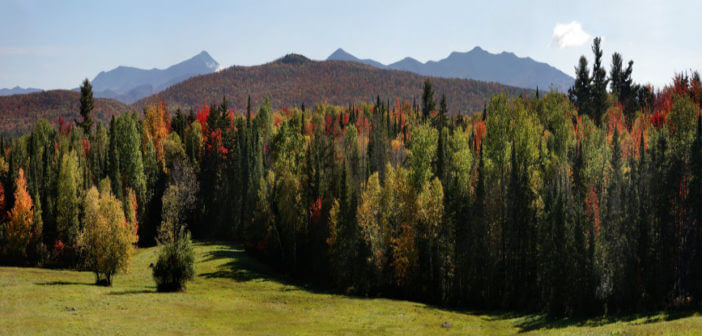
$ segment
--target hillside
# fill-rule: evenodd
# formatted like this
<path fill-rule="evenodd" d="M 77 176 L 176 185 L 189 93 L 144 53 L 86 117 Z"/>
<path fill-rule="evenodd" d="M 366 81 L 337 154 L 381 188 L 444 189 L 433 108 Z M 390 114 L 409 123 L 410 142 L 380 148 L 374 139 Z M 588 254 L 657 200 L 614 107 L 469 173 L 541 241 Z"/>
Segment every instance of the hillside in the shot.
<path fill-rule="evenodd" d="M 702 317 L 693 314 L 633 316 L 618 320 L 599 319 L 574 321 L 545 319 L 539 315 L 460 312 L 407 301 L 375 298 L 359 298 L 323 293 L 290 283 L 246 255 L 240 247 L 224 244 L 201 243 L 196 245 L 196 276 L 184 293 L 156 293 L 149 266 L 157 258 L 157 248 L 141 249 L 136 253 L 128 274 L 117 276 L 112 287 L 95 286 L 93 273 L 32 268 L 0 267 L 0 314 L 3 318 L 0 324 L 0 335 L 52 334 L 61 335 L 83 334 L 198 335 L 406 335 L 511 335 L 519 333 L 525 335 L 634 334 L 651 335 L 670 334 L 696 334 L 702 327 Z"/>
<path fill-rule="evenodd" d="M 30 128 L 38 118 L 44 118 L 55 124 L 61 115 L 67 122 L 79 117 L 79 105 L 80 93 L 66 90 L 52 90 L 41 92 L 0 97 L 0 134 L 16 134 Z M 96 98 L 94 114 L 96 119 L 108 121 L 111 116 L 127 110 L 127 106 L 115 100 L 103 98 Z"/>
<path fill-rule="evenodd" d="M 573 83 L 574 79 L 561 71 L 545 63 L 538 62 L 528 57 L 519 57 L 509 51 L 496 54 L 486 51 L 478 46 L 467 52 L 453 52 L 446 58 L 436 61 L 420 62 L 413 58 L 407 57 L 399 61 L 386 65 L 371 59 L 360 59 L 339 48 L 326 59 L 333 60 L 351 61 L 365 64 L 384 69 L 390 69 L 414 72 L 420 75 L 449 78 L 461 78 L 492 82 L 518 87 L 534 89 L 538 87 L 544 91 L 553 88 L 565 93 Z"/>
<path fill-rule="evenodd" d="M 254 102 L 261 102 L 265 97 L 269 97 L 274 108 L 297 106 L 303 103 L 308 106 L 321 102 L 342 105 L 352 103 L 374 101 L 377 94 L 383 99 L 393 100 L 397 98 L 411 102 L 415 99 L 420 103 L 422 86 L 426 77 L 407 72 L 381 69 L 359 63 L 340 61 L 313 61 L 299 55 L 288 55 L 274 62 L 252 67 L 234 66 L 216 73 L 194 77 L 167 89 L 158 95 L 143 99 L 133 105 L 138 108 L 155 99 L 164 99 L 169 108 L 188 108 L 219 101 L 225 96 L 236 111 L 240 111 L 246 108 L 247 97 L 249 94 Z M 499 84 L 461 79 L 432 78 L 432 83 L 438 98 L 443 92 L 448 97 L 450 113 L 480 112 L 490 96 L 504 92 L 513 95 L 523 93 L 524 89 L 515 88 Z"/>

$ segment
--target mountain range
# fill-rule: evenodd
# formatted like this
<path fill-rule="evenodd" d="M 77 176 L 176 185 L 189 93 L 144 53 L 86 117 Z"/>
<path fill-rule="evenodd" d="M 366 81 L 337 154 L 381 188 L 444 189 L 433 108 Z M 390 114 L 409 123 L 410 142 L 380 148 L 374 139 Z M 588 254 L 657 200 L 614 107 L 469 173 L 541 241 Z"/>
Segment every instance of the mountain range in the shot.
<path fill-rule="evenodd" d="M 194 76 L 215 72 L 219 65 L 205 50 L 197 55 L 187 60 L 164 69 L 155 69 L 147 70 L 131 67 L 121 66 L 106 72 L 100 72 L 91 82 L 95 97 L 115 99 L 128 104 L 143 98 L 160 92 L 170 86 Z"/>
<path fill-rule="evenodd" d="M 423 84 L 427 76 L 421 74 L 421 70 L 411 67 L 424 64 L 407 60 L 387 66 L 368 60 L 359 60 L 341 52 L 336 52 L 334 57 L 341 60 L 313 61 L 301 55 L 291 54 L 265 64 L 254 66 L 234 66 L 218 71 L 218 64 L 206 52 L 163 70 L 156 69 L 146 70 L 128 67 L 120 67 L 97 75 L 93 81 L 93 89 L 96 100 L 96 118 L 106 123 L 112 115 L 127 111 L 141 111 L 146 104 L 163 100 L 171 111 L 179 108 L 187 111 L 209 103 L 220 102 L 224 96 L 236 113 L 245 110 L 247 97 L 251 97 L 256 106 L 260 105 L 264 98 L 270 98 L 274 109 L 302 105 L 311 106 L 322 102 L 338 105 L 343 105 L 374 101 L 377 95 L 384 100 L 420 101 Z M 74 90 L 51 90 L 39 92 L 0 97 L 0 133 L 15 133 L 28 129 L 40 116 L 56 124 L 60 116 L 68 122 L 79 118 L 78 111 L 79 93 Z M 532 90 L 501 84 L 496 80 L 486 81 L 446 76 L 431 78 L 435 93 L 447 95 L 449 113 L 471 113 L 481 111 L 490 97 L 504 92 L 509 95 L 530 94 Z"/>
<path fill-rule="evenodd" d="M 22 88 L 18 86 L 13 87 L 15 88 L 4 88 L 0 89 L 0 96 L 6 96 L 18 94 L 24 94 L 43 91 L 43 90 L 35 88 Z"/>
<path fill-rule="evenodd" d="M 200 106 L 204 103 L 220 102 L 224 96 L 235 112 L 245 111 L 247 98 L 249 95 L 256 106 L 268 96 L 274 109 L 302 105 L 311 106 L 324 102 L 336 105 L 344 105 L 374 101 L 377 95 L 384 100 L 400 99 L 409 102 L 421 100 L 423 83 L 427 77 L 409 72 L 384 69 L 356 62 L 338 61 L 315 61 L 298 54 L 290 54 L 272 62 L 256 66 L 233 66 L 215 73 L 197 76 L 170 87 L 162 92 L 156 97 L 148 97 L 130 105 L 138 111 L 145 105 L 162 99 L 170 109 L 180 108 L 186 110 Z M 528 94 L 531 90 L 508 86 L 497 83 L 455 78 L 441 78 L 430 78 L 438 99 L 441 94 L 446 94 L 448 103 L 449 113 L 471 113 L 481 111 L 489 98 L 493 95 L 504 93 L 511 95 Z"/>
<path fill-rule="evenodd" d="M 522 58 L 510 52 L 503 52 L 499 54 L 493 54 L 478 47 L 466 52 L 453 52 L 447 57 L 438 61 L 428 61 L 423 63 L 411 57 L 407 57 L 399 61 L 386 65 L 371 59 L 361 59 L 339 48 L 330 55 L 327 60 L 351 61 L 370 65 L 378 68 L 407 71 L 427 76 L 450 78 L 462 78 L 501 83 L 507 85 L 525 88 L 547 90 L 552 88 L 565 93 L 573 83 L 574 79 L 561 71 L 545 63 L 538 62 L 528 57 Z"/>

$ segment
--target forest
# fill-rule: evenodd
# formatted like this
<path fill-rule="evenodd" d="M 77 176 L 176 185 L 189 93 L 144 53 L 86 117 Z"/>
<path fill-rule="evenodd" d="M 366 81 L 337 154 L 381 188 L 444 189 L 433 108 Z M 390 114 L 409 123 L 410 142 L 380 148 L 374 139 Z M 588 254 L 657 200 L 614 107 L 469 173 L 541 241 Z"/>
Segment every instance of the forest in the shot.
<path fill-rule="evenodd" d="M 146 105 L 142 111 L 114 115 L 108 124 L 93 121 L 93 100 L 89 81 L 81 85 L 80 121 L 59 121 L 56 127 L 43 118 L 22 136 L 0 138 L 0 264 L 86 269 L 95 272 L 97 283 L 111 284 L 113 275 L 126 270 L 134 246 L 163 246 L 153 273 L 160 290 L 180 290 L 193 272 L 191 239 L 242 241 L 248 254 L 301 281 L 350 295 L 402 298 L 451 307 L 544 312 L 554 316 L 617 314 L 662 309 L 699 308 L 702 301 L 702 87 L 699 74 L 676 73 L 670 84 L 658 90 L 632 81 L 633 63 L 614 52 L 609 69 L 605 68 L 599 39 L 594 39 L 592 66 L 583 55 L 576 67 L 576 81 L 568 93 L 530 91 L 518 96 L 499 93 L 488 100 L 482 112 L 468 115 L 449 110 L 451 96 L 434 89 L 428 78 L 415 103 L 388 96 L 341 106 L 323 103 L 272 109 L 270 99 L 246 100 L 246 110 L 235 111 L 226 99 L 170 115 L 165 102 Z"/>

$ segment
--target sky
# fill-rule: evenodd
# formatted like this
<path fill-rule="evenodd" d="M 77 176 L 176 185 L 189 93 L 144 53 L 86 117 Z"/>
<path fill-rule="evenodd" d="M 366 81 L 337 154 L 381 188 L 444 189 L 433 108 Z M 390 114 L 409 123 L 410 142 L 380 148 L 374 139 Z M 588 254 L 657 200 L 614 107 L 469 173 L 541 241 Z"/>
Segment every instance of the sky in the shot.
<path fill-rule="evenodd" d="M 263 64 L 292 52 L 302 54 L 312 59 L 324 59 L 339 47 L 360 58 L 371 58 L 387 64 L 409 56 L 423 61 L 444 59 L 453 51 L 467 51 L 478 45 L 493 53 L 507 51 L 551 65 L 572 76 L 579 57 L 584 54 L 591 61 L 591 37 L 600 36 L 605 54 L 605 66 L 609 69 L 611 53 L 617 51 L 627 60 L 634 60 L 634 81 L 660 87 L 668 83 L 674 74 L 681 71 L 702 70 L 702 1 L 590 0 L 586 1 L 546 0 L 522 1 L 381 1 L 377 0 L 329 1 L 206 1 L 148 1 L 72 1 L 0 0 L 0 88 L 17 86 L 49 89 L 78 87 L 83 78 L 93 79 L 99 72 L 123 65 L 145 68 L 163 68 L 189 58 L 206 49 L 222 66 Z"/>

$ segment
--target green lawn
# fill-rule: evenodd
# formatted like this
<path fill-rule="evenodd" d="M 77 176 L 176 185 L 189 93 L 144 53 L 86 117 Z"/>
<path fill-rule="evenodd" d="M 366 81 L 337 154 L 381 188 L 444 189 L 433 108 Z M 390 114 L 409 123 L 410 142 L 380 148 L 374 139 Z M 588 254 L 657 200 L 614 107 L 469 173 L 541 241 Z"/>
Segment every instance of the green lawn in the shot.
<path fill-rule="evenodd" d="M 189 335 L 197 334 L 254 335 L 509 335 L 520 333 L 527 335 L 554 334 L 620 335 L 635 334 L 658 335 L 702 335 L 702 316 L 694 314 L 636 316 L 617 321 L 598 319 L 584 321 L 548 320 L 538 316 L 512 316 L 508 314 L 480 314 L 444 310 L 418 303 L 386 299 L 366 299 L 319 293 L 281 282 L 263 266 L 249 258 L 236 245 L 196 244 L 196 279 L 189 283 L 187 293 L 157 294 L 148 265 L 156 260 L 157 248 L 141 249 L 136 254 L 128 274 L 115 276 L 113 287 L 93 286 L 93 273 L 29 268 L 0 267 L 0 335 L 71 334 L 97 335 L 101 334 L 140 335 L 144 334 Z M 440 327 L 445 320 L 451 323 L 450 329 Z"/>

